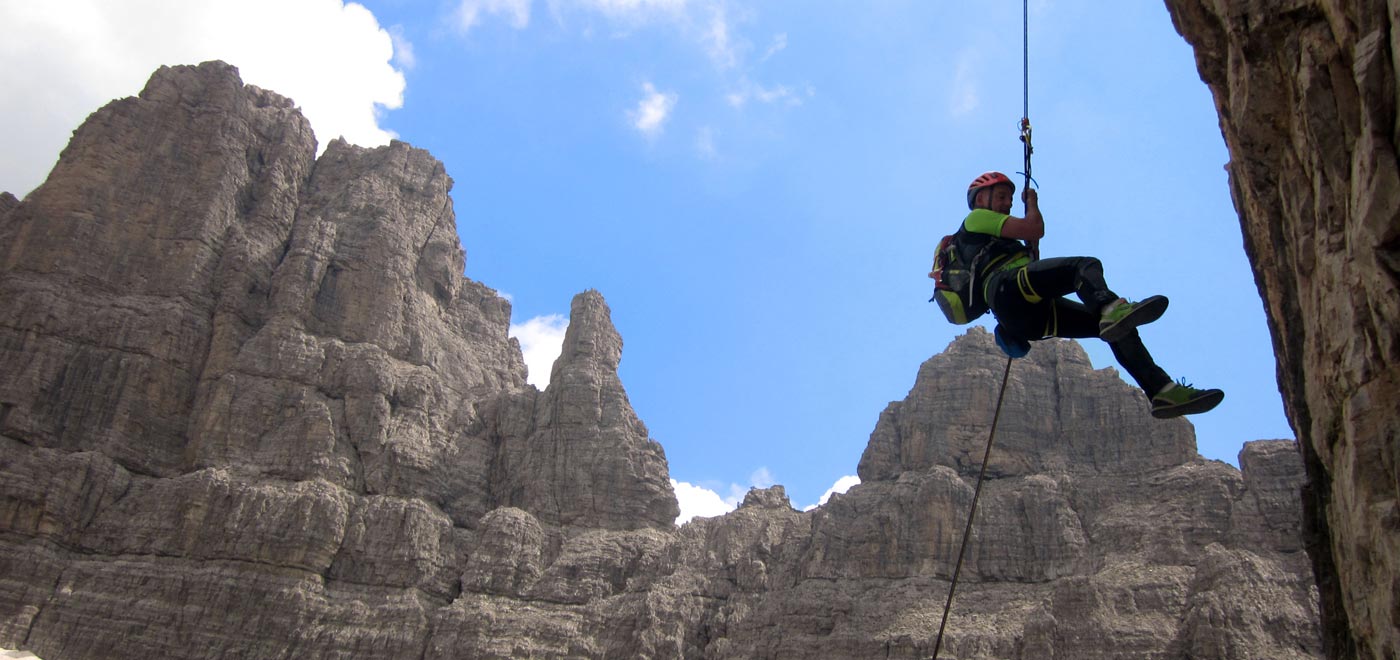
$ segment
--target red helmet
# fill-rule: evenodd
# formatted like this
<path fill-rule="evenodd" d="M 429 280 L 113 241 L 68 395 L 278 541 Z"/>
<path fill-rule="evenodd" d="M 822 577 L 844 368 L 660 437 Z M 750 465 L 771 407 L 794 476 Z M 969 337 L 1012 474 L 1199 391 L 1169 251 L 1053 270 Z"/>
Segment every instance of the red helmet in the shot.
<path fill-rule="evenodd" d="M 1005 174 L 993 171 L 994 172 L 987 172 L 977 177 L 968 187 L 967 196 L 968 205 L 970 209 L 976 208 L 974 202 L 977 192 L 981 189 L 1003 184 L 1010 185 L 1014 194 L 1016 186 Z"/>

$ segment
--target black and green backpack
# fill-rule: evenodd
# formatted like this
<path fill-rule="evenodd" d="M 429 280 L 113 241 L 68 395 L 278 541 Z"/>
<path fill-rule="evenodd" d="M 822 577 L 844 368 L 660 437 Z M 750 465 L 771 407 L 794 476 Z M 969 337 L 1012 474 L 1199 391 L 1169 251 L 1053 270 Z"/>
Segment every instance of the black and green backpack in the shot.
<path fill-rule="evenodd" d="M 961 226 L 957 232 L 943 237 L 939 243 L 929 277 L 935 280 L 935 290 L 930 302 L 936 302 L 949 322 L 960 325 L 968 324 L 987 312 L 988 308 L 982 296 L 974 294 L 978 266 L 988 252 L 993 241 L 981 241 L 979 245 L 972 245 L 966 230 Z"/>

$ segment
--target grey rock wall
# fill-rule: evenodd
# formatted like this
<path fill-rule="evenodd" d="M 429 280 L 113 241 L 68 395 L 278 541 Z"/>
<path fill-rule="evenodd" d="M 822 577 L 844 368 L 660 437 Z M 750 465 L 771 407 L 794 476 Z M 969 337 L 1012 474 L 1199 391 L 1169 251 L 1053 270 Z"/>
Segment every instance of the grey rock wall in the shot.
<path fill-rule="evenodd" d="M 1392 658 L 1400 656 L 1400 436 L 1400 259 L 1400 162 L 1396 162 L 1400 120 L 1396 112 L 1400 5 L 1392 0 L 1167 0 L 1176 27 L 1194 47 L 1200 76 L 1211 88 L 1230 155 L 1229 171 L 1232 193 L 1278 355 L 1278 377 L 1286 409 L 1301 446 L 1308 476 L 1305 539 L 1320 589 L 1329 658 Z"/>
<path fill-rule="evenodd" d="M 780 486 L 751 492 L 736 512 L 679 527 L 664 452 L 632 410 L 617 372 L 623 344 L 599 292 L 575 296 L 567 337 L 546 392 L 527 386 L 518 344 L 507 337 L 510 306 L 488 288 L 465 278 L 446 172 L 432 156 L 401 143 L 368 150 L 333 141 L 319 159 L 309 129 L 287 99 L 242 84 L 231 66 L 212 63 L 159 70 L 142 95 L 101 109 L 80 129 L 47 183 L 0 214 L 0 374 L 0 568 L 0 647 L 30 649 L 51 660 L 104 658 L 918 658 L 930 654 L 1004 360 L 985 331 L 973 330 L 924 364 L 908 397 L 880 414 L 859 468 L 863 483 L 812 512 L 796 512 Z M 1298 535 L 1301 465 L 1291 440 L 1249 443 L 1237 469 L 1198 457 L 1189 422 L 1151 420 L 1143 397 L 1111 370 L 1094 370 L 1077 343 L 1045 341 L 1014 365 L 1003 422 L 944 648 L 950 658 L 1319 658 L 1316 593 Z"/>
<path fill-rule="evenodd" d="M 518 344 L 507 337 L 509 303 L 467 278 L 442 163 L 403 143 L 368 150 L 333 141 L 319 159 L 309 126 L 287 98 L 243 84 L 227 64 L 158 70 L 140 96 L 112 102 L 79 129 L 47 182 L 22 201 L 4 197 L 0 281 L 0 444 L 0 638 L 59 657 L 396 657 L 422 654 L 433 611 L 462 593 L 465 557 L 493 537 L 478 538 L 483 516 L 513 503 L 553 523 L 562 517 L 554 500 L 570 503 L 570 523 L 626 529 L 670 526 L 676 511 L 663 453 L 634 417 L 614 373 L 621 346 L 600 298 L 578 318 L 576 334 L 614 338 L 611 357 L 578 350 L 559 362 L 566 373 L 599 373 L 594 384 L 609 403 L 592 425 L 543 413 L 519 438 L 496 434 L 496 412 L 520 401 L 532 411 L 568 394 L 564 386 L 543 395 L 527 384 Z M 555 475 L 519 474 L 558 459 L 560 444 L 570 453 Z M 565 536 L 553 526 L 546 549 L 553 561 Z"/>
<path fill-rule="evenodd" d="M 8 192 L 0 192 L 0 219 L 2 219 L 13 209 L 19 205 L 19 200 L 12 194 Z"/>
<path fill-rule="evenodd" d="M 1124 405 L 1133 395 L 1122 388 L 1122 380 L 1114 370 L 1094 370 L 1085 353 L 1074 344 L 1055 342 L 1040 345 L 1036 359 L 1016 363 L 1007 386 L 1004 408 L 1020 414 L 1005 414 L 998 427 L 997 449 L 988 468 L 989 475 L 1018 476 L 1047 472 L 1068 472 L 1077 474 L 1116 473 L 1151 470 L 1178 465 L 1196 456 L 1192 426 L 1183 419 L 1165 421 L 1142 417 L 1140 406 Z M 985 428 L 990 426 L 1006 360 L 979 342 L 956 342 L 921 366 L 915 387 L 904 401 L 891 404 L 884 412 L 859 465 L 859 477 L 866 482 L 891 478 L 905 471 L 944 465 L 962 473 L 976 473 L 984 456 Z"/>

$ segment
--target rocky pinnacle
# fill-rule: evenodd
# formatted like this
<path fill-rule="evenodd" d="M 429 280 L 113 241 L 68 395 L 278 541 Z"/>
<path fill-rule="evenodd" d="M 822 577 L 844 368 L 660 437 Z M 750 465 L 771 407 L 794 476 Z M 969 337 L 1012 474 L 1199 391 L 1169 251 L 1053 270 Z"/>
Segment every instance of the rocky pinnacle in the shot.
<path fill-rule="evenodd" d="M 218 62 L 157 70 L 141 95 L 108 103 L 80 127 L 48 180 L 23 200 L 0 194 L 0 616 L 0 647 L 29 649 L 50 660 L 245 658 L 927 658 L 966 516 L 1002 359 L 987 332 L 975 328 L 920 366 L 909 395 L 877 415 L 859 470 L 863 483 L 812 511 L 795 511 L 781 486 L 749 492 L 735 512 L 679 526 L 663 443 L 637 418 L 618 373 L 624 344 L 599 291 L 579 293 L 548 389 L 529 386 L 518 342 L 509 337 L 510 303 L 467 276 L 446 167 L 402 141 L 369 150 L 333 140 L 319 157 L 310 127 L 289 99 L 242 83 L 235 68 Z M 1251 442 L 1236 467 L 1199 457 L 1190 422 L 1152 420 L 1143 396 L 1110 369 L 1096 370 L 1076 343 L 1050 340 L 1015 364 L 1003 423 L 944 647 L 950 657 L 1012 659 L 1319 658 L 1317 594 L 1299 536 L 1302 465 L 1291 440 Z"/>

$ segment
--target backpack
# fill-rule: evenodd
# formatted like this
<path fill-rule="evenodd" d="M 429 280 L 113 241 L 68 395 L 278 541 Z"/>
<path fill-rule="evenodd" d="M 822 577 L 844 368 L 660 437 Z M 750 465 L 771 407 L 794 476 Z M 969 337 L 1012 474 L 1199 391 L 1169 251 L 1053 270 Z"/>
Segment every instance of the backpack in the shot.
<path fill-rule="evenodd" d="M 968 324 L 987 312 L 988 308 L 981 296 L 975 295 L 976 269 L 991 245 L 990 241 L 975 247 L 966 245 L 964 228 L 960 227 L 958 231 L 942 238 L 939 243 L 929 277 L 935 280 L 935 290 L 930 302 L 936 302 L 949 322 L 958 325 Z"/>

